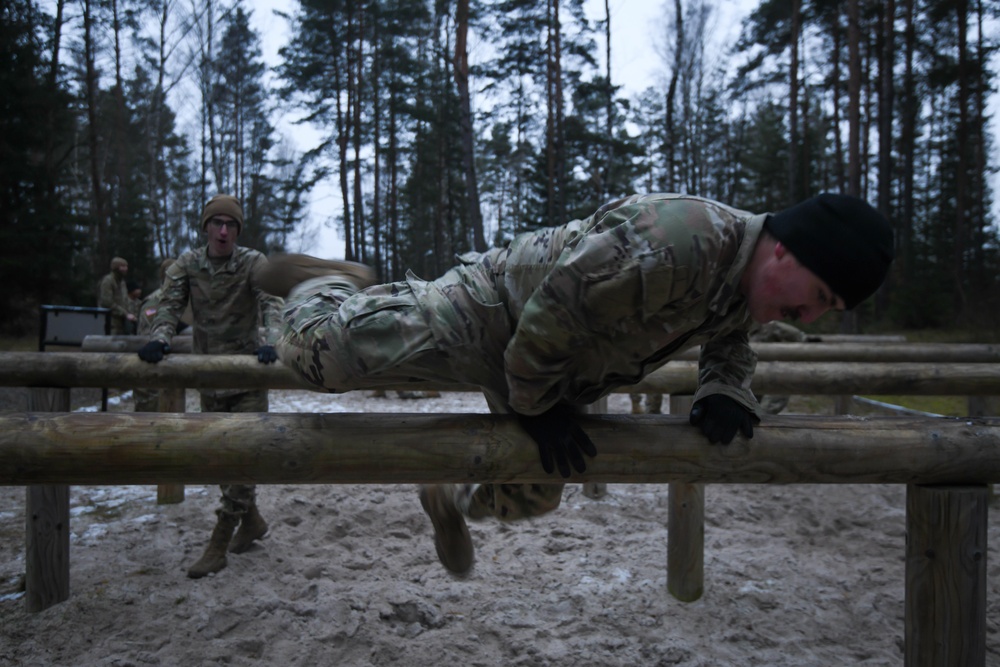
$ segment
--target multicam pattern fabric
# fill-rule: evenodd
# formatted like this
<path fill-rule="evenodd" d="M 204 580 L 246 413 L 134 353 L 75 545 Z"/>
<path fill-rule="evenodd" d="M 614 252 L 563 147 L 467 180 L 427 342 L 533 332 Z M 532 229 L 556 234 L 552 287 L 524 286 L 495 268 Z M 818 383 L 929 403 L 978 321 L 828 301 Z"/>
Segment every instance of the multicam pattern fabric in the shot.
<path fill-rule="evenodd" d="M 251 249 L 236 247 L 230 257 L 219 260 L 208 257 L 206 246 L 183 254 L 167 270 L 160 291 L 160 302 L 152 317 L 151 338 L 169 343 L 190 299 L 193 316 L 193 352 L 197 354 L 252 354 L 261 344 L 273 344 L 277 337 L 277 326 L 282 300 L 264 292 L 256 284 L 255 273 L 267 259 L 263 254 Z M 268 391 L 222 390 L 200 390 L 202 412 L 266 412 L 268 408 Z M 223 503 L 217 512 L 240 516 L 254 503 L 255 485 L 221 485 Z"/>
<path fill-rule="evenodd" d="M 98 307 L 110 309 L 110 335 L 121 335 L 126 333 L 126 317 L 130 310 L 129 304 L 130 300 L 128 295 L 126 281 L 113 271 L 103 277 L 99 284 Z"/>
<path fill-rule="evenodd" d="M 159 306 L 159 302 L 162 295 L 162 288 L 159 288 L 141 300 L 137 315 L 137 334 L 142 335 L 148 335 L 152 328 L 152 323 Z M 159 410 L 159 391 L 154 389 L 136 388 L 133 390 L 134 408 L 136 412 L 155 412 Z"/>
<path fill-rule="evenodd" d="M 517 236 L 508 248 L 462 255 L 460 264 L 435 281 L 423 281 L 410 273 L 406 280 L 357 292 L 348 280 L 322 277 L 300 284 L 290 295 L 284 312 L 285 330 L 278 346 L 280 358 L 321 389 L 343 391 L 426 380 L 479 385 L 519 413 L 535 415 L 558 403 L 590 404 L 621 386 L 636 382 L 686 348 L 702 344 L 699 397 L 713 393 L 728 394 L 750 410 L 758 408 L 749 387 L 756 360 L 746 335 L 752 323 L 738 285 L 765 219 L 698 197 L 661 194 L 635 196 L 606 205 L 588 219 Z"/>
<path fill-rule="evenodd" d="M 255 390 L 242 392 L 237 394 L 221 395 L 217 392 L 201 392 L 200 406 L 202 412 L 225 412 L 230 413 L 267 412 L 269 408 L 268 392 L 264 390 Z M 237 517 L 242 517 L 255 502 L 256 494 L 256 485 L 238 484 L 221 484 L 220 489 L 221 493 L 220 506 L 217 510 L 217 515 L 226 514 Z"/>
<path fill-rule="evenodd" d="M 536 415 L 559 403 L 591 404 L 619 387 L 634 383 L 686 348 L 702 344 L 698 397 L 723 392 L 759 415 L 757 402 L 749 388 L 757 357 L 747 342 L 751 319 L 738 285 L 766 219 L 698 197 L 659 194 L 630 197 L 604 206 L 587 219 L 517 236 L 509 247 L 459 256 L 459 264 L 435 281 L 424 281 L 409 273 L 404 281 L 357 290 L 349 280 L 336 277 L 317 278 L 298 285 L 288 296 L 283 316 L 285 327 L 277 347 L 280 359 L 318 388 L 336 392 L 425 381 L 460 383 L 481 386 L 493 411 Z M 543 513 L 559 506 L 562 484 L 540 485 L 467 486 L 465 512 L 474 518 L 488 512 L 505 521 Z"/>
<path fill-rule="evenodd" d="M 262 344 L 272 344 L 277 338 L 276 324 L 280 314 L 281 300 L 260 290 L 254 276 L 258 266 L 267 261 L 265 256 L 256 250 L 237 247 L 229 258 L 217 263 L 208 257 L 207 246 L 183 253 L 166 271 L 159 310 L 154 317 L 151 338 L 169 343 L 190 298 L 193 315 L 193 351 L 199 354 L 251 354 Z M 267 330 L 263 340 L 259 340 L 259 326 Z"/>

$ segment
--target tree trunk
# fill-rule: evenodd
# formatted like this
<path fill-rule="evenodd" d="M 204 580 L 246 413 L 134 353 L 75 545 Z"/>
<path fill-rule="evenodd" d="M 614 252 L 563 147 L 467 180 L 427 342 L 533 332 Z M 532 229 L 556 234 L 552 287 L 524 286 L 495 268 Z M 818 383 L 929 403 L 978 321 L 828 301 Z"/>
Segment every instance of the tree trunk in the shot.
<path fill-rule="evenodd" d="M 891 197 L 894 178 L 893 169 L 893 123 L 894 89 L 893 74 L 895 59 L 895 0 L 886 0 L 882 6 L 882 21 L 880 35 L 880 47 L 879 81 L 880 85 L 879 104 L 879 153 L 878 208 L 890 221 L 895 220 Z M 884 312 L 888 305 L 888 291 L 890 280 L 877 292 L 876 303 L 878 312 Z"/>
<path fill-rule="evenodd" d="M 861 37 L 859 11 L 859 0 L 848 0 L 848 45 L 849 49 L 848 118 L 849 130 L 848 153 L 849 157 L 848 170 L 848 194 L 857 197 L 861 197 L 861 122 L 860 113 L 862 74 L 862 66 L 860 54 L 860 41 Z M 845 311 L 841 318 L 840 329 L 841 333 L 850 333 L 859 330 L 856 311 Z"/>
<path fill-rule="evenodd" d="M 351 81 L 349 58 L 342 67 L 341 48 L 348 42 L 344 35 L 338 33 L 333 29 L 331 20 L 330 41 L 332 52 L 336 106 L 336 121 L 337 135 L 336 140 L 339 169 L 339 182 L 342 200 L 345 259 L 352 261 L 357 260 L 354 250 L 352 229 L 351 204 L 348 183 L 347 153 L 348 145 L 348 130 L 350 126 L 350 97 Z M 342 71 L 347 71 L 348 104 L 346 114 L 341 98 L 341 93 L 344 89 Z"/>
<path fill-rule="evenodd" d="M 467 47 L 467 40 L 469 13 L 469 0 L 458 0 L 456 10 L 456 34 L 455 53 L 453 62 L 454 74 L 460 100 L 460 128 L 466 188 L 466 203 L 468 223 L 472 228 L 474 250 L 481 252 L 487 250 L 484 232 L 475 164 L 473 123 L 469 87 L 469 71 Z"/>
<path fill-rule="evenodd" d="M 87 107 L 89 163 L 91 177 L 93 225 L 97 244 L 97 251 L 94 255 L 94 275 L 100 275 L 104 273 L 110 259 L 108 228 L 104 187 L 101 172 L 101 156 L 102 148 L 98 128 L 98 74 L 95 63 L 96 49 L 93 11 L 94 7 L 91 0 L 84 0 L 83 14 L 85 65 L 85 95 Z"/>
<path fill-rule="evenodd" d="M 360 262 L 367 262 L 367 247 L 365 241 L 364 224 L 362 214 L 364 209 L 362 188 L 361 149 L 362 138 L 361 105 L 362 88 L 364 79 L 363 64 L 364 40 L 364 12 L 357 2 L 356 9 L 356 46 L 354 68 L 355 74 L 353 78 L 353 127 L 352 131 L 354 151 L 354 224 L 355 230 L 354 239 L 356 246 L 355 255 Z"/>
<path fill-rule="evenodd" d="M 790 53 L 789 78 L 789 143 L 788 166 L 788 202 L 794 203 L 800 200 L 800 183 L 798 171 L 798 163 L 800 147 L 798 126 L 799 108 L 799 35 L 801 27 L 801 0 L 792 0 L 791 31 L 789 39 Z"/>
<path fill-rule="evenodd" d="M 903 0 L 904 28 L 904 70 L 902 86 L 900 153 L 902 164 L 900 177 L 901 207 L 897 222 L 897 241 L 899 248 L 896 261 L 896 269 L 901 285 L 910 285 L 912 278 L 912 256 L 913 222 L 915 215 L 914 201 L 916 140 L 916 122 L 918 111 L 918 102 L 916 94 L 916 84 L 913 64 L 916 42 L 914 8 L 914 0 Z"/>
<path fill-rule="evenodd" d="M 676 139 L 676 130 L 674 112 L 676 105 L 676 92 L 683 63 L 684 33 L 683 9 L 681 0 L 674 0 L 676 23 L 674 62 L 665 102 L 666 120 L 666 139 L 667 167 L 666 190 L 672 192 L 677 190 Z"/>
<path fill-rule="evenodd" d="M 371 222 L 372 228 L 373 257 L 372 263 L 376 271 L 376 276 L 380 278 L 385 275 L 382 249 L 383 245 L 381 212 L 381 165 L 383 158 L 381 147 L 381 81 L 382 73 L 381 69 L 380 24 L 378 14 L 372 22 L 372 79 L 373 139 L 373 189 Z"/>
<path fill-rule="evenodd" d="M 957 0 L 955 4 L 958 38 L 957 71 L 958 95 L 957 102 L 959 114 L 956 141 L 957 151 L 955 193 L 955 207 L 953 273 L 954 286 L 958 313 L 962 316 L 966 315 L 967 299 L 965 289 L 966 272 L 965 267 L 965 250 L 967 246 L 968 224 L 968 209 L 967 180 L 969 173 L 968 151 L 969 131 L 969 104 L 970 100 L 967 31 L 968 5 L 966 0 Z"/>

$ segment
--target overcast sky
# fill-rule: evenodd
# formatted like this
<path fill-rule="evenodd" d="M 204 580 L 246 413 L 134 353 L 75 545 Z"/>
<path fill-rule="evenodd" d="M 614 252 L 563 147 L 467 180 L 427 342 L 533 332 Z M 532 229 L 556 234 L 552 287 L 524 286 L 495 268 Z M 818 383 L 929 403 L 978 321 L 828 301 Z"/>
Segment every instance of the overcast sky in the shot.
<path fill-rule="evenodd" d="M 615 84 L 623 86 L 625 97 L 632 97 L 657 82 L 657 78 L 664 69 L 660 57 L 651 46 L 665 29 L 663 2 L 643 0 L 610 0 L 612 36 L 612 79 Z M 335 178 L 331 177 L 328 184 L 318 184 L 311 196 L 311 219 L 321 228 L 316 245 L 310 245 L 308 252 L 328 257 L 343 257 L 343 246 L 338 227 L 339 196 L 335 186 Z M 296 4 L 287 0 L 248 0 L 253 10 L 252 23 L 262 37 L 264 56 L 269 63 L 277 62 L 277 52 L 288 40 L 286 21 L 272 14 L 274 9 L 292 13 Z M 720 0 L 716 29 L 720 41 L 737 36 L 742 19 L 754 5 L 754 0 Z M 298 152 L 308 150 L 320 140 L 319 135 L 293 123 L 298 112 L 291 110 L 278 123 L 279 130 L 286 136 L 291 137 Z M 604 0 L 587 0 L 587 14 L 593 20 L 604 20 Z M 598 38 L 598 58 L 603 63 L 605 52 L 602 33 Z M 477 46 L 474 36 L 470 36 L 470 57 L 475 63 Z"/>

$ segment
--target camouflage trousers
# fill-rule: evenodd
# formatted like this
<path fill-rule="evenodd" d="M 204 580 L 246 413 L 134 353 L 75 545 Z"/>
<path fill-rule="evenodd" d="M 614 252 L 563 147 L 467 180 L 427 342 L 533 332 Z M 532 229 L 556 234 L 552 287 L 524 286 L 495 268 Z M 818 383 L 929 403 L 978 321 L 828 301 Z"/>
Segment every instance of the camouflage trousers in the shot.
<path fill-rule="evenodd" d="M 267 390 L 245 391 L 236 392 L 228 391 L 215 391 L 201 390 L 200 395 L 201 412 L 226 412 L 230 413 L 253 412 L 267 412 L 269 407 L 268 394 Z M 220 506 L 216 511 L 217 516 L 227 515 L 241 517 L 256 503 L 256 485 L 236 484 L 220 484 L 221 493 Z"/>
<path fill-rule="evenodd" d="M 137 388 L 133 390 L 134 412 L 155 412 L 159 411 L 159 398 L 160 394 L 159 390 L 155 389 Z"/>
<path fill-rule="evenodd" d="M 516 326 L 504 305 L 492 261 L 496 250 L 475 261 L 466 261 L 434 281 L 422 281 L 410 273 L 404 281 L 370 287 L 360 292 L 348 279 L 330 276 L 312 279 L 295 287 L 285 300 L 282 335 L 276 347 L 281 361 L 318 389 L 337 392 L 431 382 L 468 384 L 481 387 L 493 413 L 509 413 L 502 354 Z M 543 514 L 558 507 L 564 485 L 504 485 L 463 485 L 457 492 L 463 500 L 458 505 L 470 518 L 492 516 L 507 521 Z"/>

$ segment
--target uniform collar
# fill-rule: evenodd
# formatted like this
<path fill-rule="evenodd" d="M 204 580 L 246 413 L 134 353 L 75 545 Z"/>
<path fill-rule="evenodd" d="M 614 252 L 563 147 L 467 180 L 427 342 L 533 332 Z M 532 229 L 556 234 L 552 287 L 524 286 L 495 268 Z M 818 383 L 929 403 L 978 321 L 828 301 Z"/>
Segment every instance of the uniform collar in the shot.
<path fill-rule="evenodd" d="M 722 289 L 718 290 L 708 305 L 709 309 L 719 315 L 728 315 L 738 308 L 747 309 L 747 299 L 739 290 L 740 281 L 750 261 L 768 214 L 751 215 L 746 221 L 742 239 L 740 243 L 734 260 L 727 271 Z"/>

